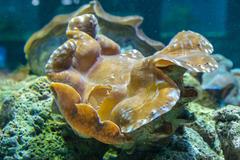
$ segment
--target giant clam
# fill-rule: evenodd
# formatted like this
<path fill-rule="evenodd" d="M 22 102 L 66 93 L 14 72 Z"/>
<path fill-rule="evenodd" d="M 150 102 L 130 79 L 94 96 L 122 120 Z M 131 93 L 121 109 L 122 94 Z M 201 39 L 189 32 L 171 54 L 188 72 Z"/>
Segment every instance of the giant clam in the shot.
<path fill-rule="evenodd" d="M 146 57 L 139 50 L 133 49 L 121 51 L 121 47 L 115 42 L 100 32 L 97 32 L 98 24 L 98 20 L 94 14 L 84 14 L 72 18 L 69 22 L 66 32 L 68 40 L 55 50 L 50 57 L 46 66 L 46 72 L 49 79 L 53 81 L 51 87 L 55 94 L 59 109 L 71 127 L 80 135 L 86 137 L 92 137 L 104 143 L 111 144 L 123 144 L 130 143 L 136 138 L 133 134 L 148 124 L 157 119 L 162 120 L 163 125 L 159 131 L 164 133 L 159 137 L 165 137 L 172 133 L 176 127 L 175 123 L 165 117 L 172 110 L 176 109 L 176 104 L 184 93 L 184 89 L 182 85 L 182 79 L 183 73 L 187 70 L 194 72 L 210 72 L 216 69 L 218 65 L 211 55 L 213 48 L 209 41 L 200 34 L 190 31 L 183 31 L 174 36 L 168 45 L 163 49 L 154 53 L 153 55 Z"/>

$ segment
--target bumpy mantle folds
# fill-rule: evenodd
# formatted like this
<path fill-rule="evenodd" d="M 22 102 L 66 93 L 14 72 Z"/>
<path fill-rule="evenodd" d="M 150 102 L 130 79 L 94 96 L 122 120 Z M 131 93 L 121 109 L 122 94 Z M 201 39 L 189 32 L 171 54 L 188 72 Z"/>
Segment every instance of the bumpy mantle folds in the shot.
<path fill-rule="evenodd" d="M 59 15 L 53 18 L 50 23 L 37 32 L 32 35 L 27 42 L 25 46 L 24 51 L 28 60 L 31 69 L 35 74 L 44 75 L 44 67 L 46 64 L 48 59 L 55 49 L 67 40 L 65 33 L 68 23 L 72 18 L 80 15 L 87 14 L 94 14 L 98 20 L 99 24 L 99 32 L 109 37 L 121 45 L 122 48 L 135 48 L 139 50 L 146 55 L 150 55 L 164 47 L 164 46 L 161 42 L 153 40 L 146 36 L 140 28 L 141 23 L 143 22 L 143 18 L 139 16 L 127 16 L 123 17 L 115 16 L 111 15 L 104 11 L 100 4 L 97 0 L 94 0 L 88 4 L 81 7 L 76 11 L 70 14 L 63 15 Z"/>
<path fill-rule="evenodd" d="M 67 121 L 76 132 L 85 137 L 93 137 L 102 142 L 110 144 L 119 144 L 131 141 L 131 133 L 146 124 L 170 111 L 180 98 L 180 89 L 177 85 L 181 84 L 182 71 L 178 73 L 179 69 L 197 72 L 209 72 L 217 68 L 217 63 L 210 55 L 213 51 L 213 47 L 204 37 L 197 33 L 190 31 L 183 31 L 177 34 L 165 48 L 148 57 L 144 57 L 140 51 L 134 49 L 121 52 L 119 45 L 107 37 L 97 32 L 98 20 L 93 14 L 85 14 L 84 15 L 75 17 L 70 20 L 66 31 L 68 40 L 53 52 L 46 66 L 46 72 L 49 78 L 54 82 L 51 86 L 55 93 L 60 110 Z M 167 125 L 166 129 L 172 126 Z"/>

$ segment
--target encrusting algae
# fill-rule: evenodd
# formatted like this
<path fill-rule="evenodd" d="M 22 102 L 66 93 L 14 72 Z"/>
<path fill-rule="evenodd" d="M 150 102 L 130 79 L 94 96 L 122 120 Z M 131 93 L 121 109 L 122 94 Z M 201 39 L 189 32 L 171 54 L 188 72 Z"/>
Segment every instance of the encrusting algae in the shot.
<path fill-rule="evenodd" d="M 76 132 L 85 137 L 92 137 L 104 143 L 111 144 L 120 144 L 129 143 L 133 140 L 131 133 L 154 120 L 160 117 L 171 110 L 179 100 L 181 96 L 187 95 L 185 88 L 182 85 L 182 79 L 183 73 L 187 70 L 194 72 L 210 72 L 216 69 L 218 66 L 216 62 L 211 56 L 213 48 L 206 38 L 197 33 L 190 31 L 183 31 L 177 34 L 165 48 L 148 57 L 144 57 L 142 53 L 135 49 L 123 51 L 117 43 L 97 31 L 98 25 L 98 19 L 92 14 L 82 14 L 84 15 L 74 17 L 70 20 L 66 32 L 68 40 L 54 51 L 48 61 L 46 68 L 46 73 L 50 80 L 54 81 L 51 85 L 56 97 L 59 108 L 68 123 Z M 172 127 L 169 123 L 166 128 Z"/>

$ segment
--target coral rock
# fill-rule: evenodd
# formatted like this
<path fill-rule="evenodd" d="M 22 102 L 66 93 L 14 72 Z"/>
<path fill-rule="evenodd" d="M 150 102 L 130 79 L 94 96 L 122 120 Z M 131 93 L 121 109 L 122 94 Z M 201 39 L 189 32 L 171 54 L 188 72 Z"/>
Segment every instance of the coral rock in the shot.
<path fill-rule="evenodd" d="M 217 111 L 216 110 L 215 116 L 216 124 L 216 128 L 219 138 L 221 142 L 222 147 L 224 154 L 225 159 L 228 160 L 232 160 L 232 159 L 236 160 L 240 160 L 240 110 L 239 106 L 233 106 L 229 105 L 225 107 Z"/>
<path fill-rule="evenodd" d="M 202 138 L 195 130 L 186 127 L 184 130 L 183 136 L 175 136 L 171 143 L 160 153 L 158 153 L 154 159 L 155 160 L 206 160 L 204 159 L 213 160 L 223 160 L 223 158 L 215 153 Z"/>

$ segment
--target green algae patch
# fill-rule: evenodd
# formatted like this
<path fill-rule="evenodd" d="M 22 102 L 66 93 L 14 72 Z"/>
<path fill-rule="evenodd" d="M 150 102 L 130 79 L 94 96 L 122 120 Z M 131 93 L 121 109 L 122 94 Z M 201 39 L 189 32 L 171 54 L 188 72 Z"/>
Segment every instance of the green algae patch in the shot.
<path fill-rule="evenodd" d="M 61 132 L 62 126 L 66 123 L 61 123 L 57 121 L 51 120 L 50 120 L 46 122 L 46 123 L 43 131 L 38 135 L 29 140 L 29 145 L 28 149 L 30 154 L 30 157 L 35 157 L 35 159 L 57 159 L 55 160 L 65 159 L 67 156 L 70 160 L 71 156 L 71 151 L 66 146 L 64 138 L 61 136 Z"/>

